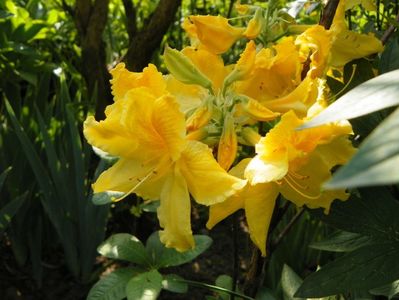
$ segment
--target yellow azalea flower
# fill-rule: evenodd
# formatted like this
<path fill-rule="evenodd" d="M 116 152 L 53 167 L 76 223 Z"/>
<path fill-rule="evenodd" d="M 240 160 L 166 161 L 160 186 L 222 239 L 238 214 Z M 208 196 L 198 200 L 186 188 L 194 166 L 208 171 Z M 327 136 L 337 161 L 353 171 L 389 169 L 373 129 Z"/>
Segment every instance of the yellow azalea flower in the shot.
<path fill-rule="evenodd" d="M 345 20 L 345 10 L 352 8 L 355 4 L 361 3 L 365 8 L 374 9 L 373 5 L 370 5 L 369 1 L 341 0 L 338 5 L 334 19 L 331 28 L 334 38 L 331 51 L 332 51 L 331 65 L 334 67 L 339 67 L 344 65 L 349 61 L 383 51 L 383 46 L 380 40 L 375 37 L 372 33 L 366 34 L 357 33 L 349 30 Z"/>
<path fill-rule="evenodd" d="M 244 181 L 228 174 L 219 166 L 208 146 L 199 142 L 186 139 L 185 120 L 176 100 L 171 94 L 166 93 L 160 97 L 145 86 L 130 89 L 123 97 L 110 106 L 105 120 L 98 122 L 92 117 L 88 117 L 84 124 L 84 134 L 90 144 L 120 158 L 117 163 L 101 174 L 93 186 L 94 193 L 109 191 L 116 191 L 128 194 L 135 193 L 144 198 L 152 200 L 160 200 L 160 206 L 158 210 L 158 217 L 163 230 L 160 234 L 161 241 L 168 247 L 173 247 L 180 251 L 195 247 L 190 224 L 190 193 L 199 204 L 209 205 L 221 202 L 244 186 Z"/>
<path fill-rule="evenodd" d="M 256 145 L 256 155 L 252 160 L 246 159 L 242 161 L 229 172 L 235 176 L 248 179 L 249 183 L 246 187 L 230 197 L 225 201 L 211 206 L 207 227 L 211 228 L 216 224 L 239 209 L 244 209 L 249 229 L 250 236 L 255 245 L 261 250 L 262 255 L 266 256 L 266 243 L 268 230 L 278 194 L 280 193 L 287 199 L 299 206 L 305 205 L 311 208 L 324 208 L 327 214 L 333 199 L 347 200 L 348 195 L 344 190 L 326 191 L 321 190 L 322 183 L 331 178 L 331 170 L 334 166 L 343 164 L 352 156 L 354 149 L 348 139 L 348 134 L 352 132 L 349 123 L 345 122 L 327 125 L 319 128 L 313 128 L 300 131 L 294 130 L 304 122 L 296 116 L 294 112 L 291 111 L 283 115 L 280 122 L 264 137 Z M 317 114 L 317 108 L 311 111 Z"/>
<path fill-rule="evenodd" d="M 256 55 L 254 66 L 250 75 L 244 80 L 236 83 L 235 88 L 238 93 L 243 94 L 262 103 L 265 101 L 277 98 L 287 94 L 295 88 L 300 83 L 300 62 L 298 54 L 293 38 L 289 37 L 290 38 L 284 38 L 282 41 L 272 48 L 262 48 Z"/>
<path fill-rule="evenodd" d="M 303 63 L 310 57 L 310 68 L 307 75 L 311 77 L 311 78 L 320 77 L 326 72 L 330 56 L 330 51 L 332 44 L 332 36 L 330 31 L 326 30 L 323 26 L 317 25 L 311 27 L 304 32 L 296 38 L 295 43 L 300 49 Z"/>
<path fill-rule="evenodd" d="M 202 45 L 208 50 L 213 53 L 218 54 L 224 53 L 231 47 L 233 43 L 241 37 L 243 32 L 244 32 L 245 28 L 239 28 L 231 26 L 226 18 L 219 16 L 211 16 L 190 16 L 189 19 L 195 27 L 195 29 L 186 26 L 184 27 L 189 28 L 191 34 L 195 32 L 200 43 Z"/>

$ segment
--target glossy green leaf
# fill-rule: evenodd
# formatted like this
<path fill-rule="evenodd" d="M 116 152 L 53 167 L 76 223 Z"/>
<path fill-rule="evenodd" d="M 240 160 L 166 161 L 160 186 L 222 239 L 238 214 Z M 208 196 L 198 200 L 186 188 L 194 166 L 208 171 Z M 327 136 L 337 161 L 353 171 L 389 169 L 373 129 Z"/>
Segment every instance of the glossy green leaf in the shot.
<path fill-rule="evenodd" d="M 303 280 L 287 265 L 284 265 L 283 268 L 281 278 L 281 284 L 283 292 L 283 299 L 285 300 L 289 300 L 302 299 L 300 298 L 294 297 L 295 292 L 296 292 L 302 283 Z"/>
<path fill-rule="evenodd" d="M 398 109 L 381 123 L 365 140 L 361 145 L 359 150 L 349 162 L 335 173 L 332 179 L 323 186 L 328 189 L 349 188 L 376 185 L 385 185 L 399 182 L 399 109 Z"/>
<path fill-rule="evenodd" d="M 143 244 L 135 237 L 129 234 L 125 233 L 119 233 L 113 235 L 98 247 L 98 252 L 104 256 L 115 259 L 122 260 L 126 260 L 133 263 L 144 266 L 150 266 L 150 259 Z"/>
<path fill-rule="evenodd" d="M 298 128 L 301 129 L 309 128 L 321 125 L 327 123 L 342 120 L 355 118 L 381 109 L 397 105 L 399 104 L 399 70 L 395 70 L 384 74 L 370 80 L 354 88 L 336 101 L 310 121 Z"/>
<path fill-rule="evenodd" d="M 388 42 L 385 46 L 385 48 L 381 55 L 379 66 L 380 71 L 381 73 L 385 73 L 396 69 L 399 69 L 399 38 L 397 35 L 391 37 Z"/>
<path fill-rule="evenodd" d="M 357 249 L 370 243 L 372 238 L 360 234 L 342 231 L 337 231 L 326 239 L 321 241 L 312 243 L 309 247 L 320 250 L 336 252 L 349 252 Z"/>
<path fill-rule="evenodd" d="M 138 274 L 137 271 L 132 268 L 122 268 L 118 269 L 102 278 L 92 287 L 87 297 L 87 300 L 120 300 L 126 298 L 126 288 L 127 284 L 132 278 Z"/>
<path fill-rule="evenodd" d="M 395 280 L 395 281 L 389 284 L 370 290 L 370 293 L 374 295 L 382 295 L 388 297 L 388 299 L 392 299 L 393 297 L 394 296 L 399 294 L 399 280 Z"/>
<path fill-rule="evenodd" d="M 174 266 L 180 265 L 188 262 L 194 259 L 203 252 L 208 249 L 212 242 L 212 240 L 210 237 L 203 235 L 194 235 L 195 245 L 196 245 L 194 249 L 183 252 L 179 252 L 174 249 L 170 248 L 166 248 L 160 241 L 158 232 L 154 232 L 148 239 L 146 245 L 147 251 L 152 258 L 155 265 L 159 268 Z"/>
<path fill-rule="evenodd" d="M 347 254 L 324 266 L 318 271 L 308 276 L 294 296 L 296 297 L 313 298 L 322 297 L 355 291 L 368 290 L 391 282 L 399 277 L 399 242 L 389 242 L 365 246 Z"/>
<path fill-rule="evenodd" d="M 399 203 L 391 194 L 390 189 L 380 187 L 378 188 L 365 188 L 359 190 L 361 198 L 353 196 L 345 202 L 335 201 L 332 206 L 328 215 L 324 214 L 322 210 L 312 210 L 311 213 L 319 218 L 324 222 L 336 228 L 346 231 L 373 237 L 373 239 L 389 240 L 393 241 L 399 239 Z"/>
<path fill-rule="evenodd" d="M 128 283 L 126 287 L 126 294 L 128 300 L 156 300 L 162 288 L 162 275 L 156 270 L 151 270 L 151 271 L 139 274 L 131 279 Z"/>
<path fill-rule="evenodd" d="M 163 276 L 162 284 L 162 288 L 169 291 L 177 293 L 186 293 L 188 289 L 188 284 L 182 281 L 183 278 L 177 275 L 173 274 L 168 274 Z"/>

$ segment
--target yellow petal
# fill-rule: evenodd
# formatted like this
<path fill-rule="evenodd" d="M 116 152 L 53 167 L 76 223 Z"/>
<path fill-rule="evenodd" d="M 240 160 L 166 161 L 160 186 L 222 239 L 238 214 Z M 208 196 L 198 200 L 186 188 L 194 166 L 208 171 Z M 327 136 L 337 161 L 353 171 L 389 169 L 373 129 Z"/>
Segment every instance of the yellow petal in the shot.
<path fill-rule="evenodd" d="M 123 118 L 126 119 L 126 123 L 129 122 L 130 130 L 134 133 L 139 145 L 136 151 L 137 158 L 141 158 L 144 162 L 148 160 L 159 158 L 165 156 L 169 156 L 174 160 L 178 159 L 185 146 L 185 124 L 184 115 L 180 112 L 178 103 L 174 97 L 168 94 L 161 97 L 157 98 L 148 93 L 146 89 L 139 89 L 137 88 L 130 91 L 126 96 L 132 103 L 125 112 Z"/>
<path fill-rule="evenodd" d="M 234 161 L 237 155 L 237 137 L 234 123 L 234 119 L 231 115 L 227 115 L 225 118 L 222 135 L 221 136 L 218 147 L 217 160 L 221 167 L 226 170 L 230 168 Z"/>
<path fill-rule="evenodd" d="M 160 240 L 167 247 L 172 247 L 179 251 L 185 251 L 194 248 L 195 244 L 192 234 L 191 227 L 190 216 L 191 204 L 186 182 L 184 178 L 177 167 L 167 178 L 165 182 L 164 187 L 161 193 L 160 205 L 157 212 L 160 225 L 163 229 L 160 233 Z"/>
<path fill-rule="evenodd" d="M 210 150 L 207 145 L 200 142 L 194 141 L 189 141 L 187 147 L 183 153 L 181 158 L 179 161 L 181 171 L 187 182 L 190 193 L 198 203 L 206 205 L 212 205 L 223 201 L 228 197 L 232 195 L 238 190 L 244 187 L 246 181 L 230 175 L 217 163 L 212 154 L 211 148 Z"/>
<path fill-rule="evenodd" d="M 262 10 L 261 8 L 258 8 L 255 13 L 254 17 L 249 21 L 246 29 L 243 34 L 246 38 L 250 39 L 254 39 L 260 34 L 265 23 L 265 18 L 263 17 Z"/>
<path fill-rule="evenodd" d="M 165 93 L 166 85 L 163 79 L 162 74 L 156 70 L 158 69 L 150 63 L 148 67 L 144 68 L 143 72 L 131 72 L 126 69 L 124 63 L 119 63 L 114 69 L 110 71 L 112 75 L 111 83 L 112 93 L 114 96 L 114 101 L 117 101 L 123 98 L 129 90 L 139 87 L 145 87 L 149 89 L 154 96 L 158 97 Z"/>
<path fill-rule="evenodd" d="M 339 67 L 343 66 L 348 62 L 352 60 L 367 56 L 375 53 L 382 52 L 384 48 L 380 40 L 375 37 L 373 33 L 366 34 L 362 34 L 354 32 L 347 30 L 342 30 L 336 37 L 334 41 L 331 49 L 332 53 L 331 64 L 334 67 Z"/>
<path fill-rule="evenodd" d="M 240 38 L 245 28 L 238 28 L 234 27 L 229 24 L 227 19 L 220 16 L 190 16 L 190 19 L 196 27 L 196 31 L 199 39 L 202 44 L 210 51 L 216 54 L 220 54 L 226 52 L 236 40 Z"/>
<path fill-rule="evenodd" d="M 262 256 L 266 256 L 266 244 L 270 222 L 272 217 L 275 205 L 276 199 L 279 193 L 277 185 L 270 183 L 268 184 L 261 184 L 253 186 L 249 186 L 245 191 L 245 213 L 249 229 L 251 239 L 257 247 L 261 250 Z"/>
<path fill-rule="evenodd" d="M 258 121 L 263 121 L 263 122 L 272 120 L 276 118 L 281 114 L 277 113 L 276 113 L 260 103 L 256 100 L 252 99 L 249 99 L 247 103 L 243 106 L 245 113 L 249 115 L 252 118 Z M 270 102 L 269 101 L 265 101 L 266 105 Z"/>
<path fill-rule="evenodd" d="M 127 131 L 125 127 L 120 122 L 118 119 L 107 119 L 103 121 L 97 122 L 92 115 L 85 120 L 83 132 L 88 143 L 114 156 L 129 157 L 133 155 L 138 145 L 131 132 Z"/>
<path fill-rule="evenodd" d="M 278 158 L 274 156 L 274 160 L 267 161 L 263 159 L 258 155 L 253 158 L 249 164 L 245 172 L 245 178 L 247 178 L 252 185 L 271 182 L 279 180 L 285 176 L 288 170 L 288 159 L 285 155 L 285 159 L 281 153 L 280 153 Z"/>
<path fill-rule="evenodd" d="M 185 47 L 181 52 L 189 58 L 192 62 L 205 76 L 211 80 L 213 85 L 213 89 L 215 93 L 221 88 L 223 81 L 228 72 L 228 71 L 224 65 L 223 59 L 219 56 L 211 52 L 204 49 L 197 49 L 193 47 Z"/>
<path fill-rule="evenodd" d="M 238 194 L 232 196 L 220 203 L 214 204 L 216 205 L 211 205 L 209 211 L 209 218 L 207 223 L 206 226 L 208 229 L 211 229 L 218 223 L 238 210 L 242 208 L 244 208 L 244 198 L 240 196 L 240 192 L 238 192 Z"/>

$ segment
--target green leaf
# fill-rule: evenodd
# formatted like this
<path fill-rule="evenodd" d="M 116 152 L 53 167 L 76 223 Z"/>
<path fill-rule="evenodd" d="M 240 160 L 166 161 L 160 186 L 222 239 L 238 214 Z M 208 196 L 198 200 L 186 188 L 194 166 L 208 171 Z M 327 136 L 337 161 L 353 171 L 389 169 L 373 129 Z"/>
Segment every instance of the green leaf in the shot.
<path fill-rule="evenodd" d="M 150 266 L 150 259 L 143 244 L 135 237 L 129 234 L 125 233 L 119 233 L 113 235 L 98 247 L 98 252 L 104 256 L 115 259 L 122 260 L 126 260 L 133 263 L 144 266 Z"/>
<path fill-rule="evenodd" d="M 97 193 L 92 196 L 92 203 L 96 205 L 103 205 L 108 204 L 113 202 L 117 199 L 125 195 L 125 193 L 116 191 L 104 191 L 106 192 Z"/>
<path fill-rule="evenodd" d="M 230 276 L 226 275 L 223 274 L 223 275 L 218 276 L 215 281 L 215 285 L 223 288 L 228 290 L 232 290 L 233 288 L 233 280 Z M 219 293 L 219 297 L 224 300 L 228 300 L 230 299 L 230 295 L 225 293 Z"/>
<path fill-rule="evenodd" d="M 394 241 L 399 239 L 399 202 L 393 197 L 388 189 L 380 187 L 381 188 L 365 188 L 359 190 L 361 199 L 354 196 L 344 202 L 335 201 L 332 206 L 328 215 L 324 214 L 321 210 L 312 210 L 312 214 L 318 217 L 324 222 L 336 228 L 346 231 L 357 233 L 368 236 L 373 237 L 373 239 L 388 240 Z"/>
<path fill-rule="evenodd" d="M 387 285 L 386 285 L 370 290 L 370 293 L 374 295 L 382 295 L 387 297 L 390 299 L 392 299 L 392 297 L 399 294 L 399 280 L 395 280 L 395 281 Z"/>
<path fill-rule="evenodd" d="M 296 292 L 302 283 L 303 280 L 287 265 L 284 265 L 283 268 L 281 278 L 281 284 L 283 292 L 283 298 L 284 300 L 288 300 L 301 299 L 301 298 L 294 297 L 295 292 Z"/>
<path fill-rule="evenodd" d="M 120 300 L 126 298 L 126 287 L 128 283 L 132 278 L 138 274 L 137 271 L 132 268 L 122 268 L 116 270 L 108 275 L 100 279 L 91 289 L 87 297 L 87 300 Z"/>
<path fill-rule="evenodd" d="M 371 242 L 371 238 L 360 234 L 342 231 L 337 231 L 330 236 L 325 240 L 313 243 L 309 247 L 320 250 L 338 252 L 349 252 L 355 250 L 368 244 Z"/>
<path fill-rule="evenodd" d="M 399 242 L 390 242 L 371 245 L 366 246 L 347 254 L 324 266 L 318 271 L 307 277 L 295 295 L 295 297 L 304 297 L 313 298 L 339 294 L 355 291 L 368 290 L 385 284 L 391 282 L 399 277 Z"/>
<path fill-rule="evenodd" d="M 0 210 L 0 237 L 4 231 L 7 227 L 11 221 L 11 220 L 18 211 L 24 202 L 27 196 L 27 192 L 22 195 L 14 199 L 8 203 L 2 208 Z"/>
<path fill-rule="evenodd" d="M 277 298 L 270 289 L 264 286 L 262 286 L 258 291 L 257 296 L 256 294 L 255 300 L 277 300 Z"/>
<path fill-rule="evenodd" d="M 370 80 L 358 86 L 350 91 L 333 103 L 331 105 L 310 121 L 299 127 L 299 129 L 309 128 L 336 121 L 355 118 L 381 109 L 397 105 L 399 104 L 399 70 L 395 70 L 384 74 Z"/>
<path fill-rule="evenodd" d="M 162 275 L 156 270 L 151 270 L 151 271 L 139 274 L 131 279 L 128 283 L 126 287 L 126 294 L 128 300 L 156 300 L 162 288 Z"/>
<path fill-rule="evenodd" d="M 159 237 L 159 232 L 154 232 L 148 239 L 146 245 L 147 251 L 153 260 L 153 262 L 158 268 L 174 266 L 180 265 L 189 262 L 195 258 L 207 249 L 208 249 L 212 242 L 212 240 L 210 237 L 203 235 L 194 235 L 195 245 L 194 249 L 183 252 L 179 252 L 171 248 L 167 248 L 160 242 Z"/>
<path fill-rule="evenodd" d="M 173 274 L 168 274 L 163 276 L 162 284 L 162 288 L 169 291 L 177 293 L 186 293 L 188 289 L 188 284 L 182 281 L 183 278 L 177 275 Z"/>
<path fill-rule="evenodd" d="M 323 186 L 328 189 L 350 188 L 374 185 L 385 185 L 399 182 L 399 148 L 399 109 L 398 109 L 387 118 L 366 138 L 353 158 L 344 166 L 335 173 L 331 181 L 328 182 Z"/>
<path fill-rule="evenodd" d="M 384 50 L 381 55 L 379 66 L 380 71 L 381 73 L 385 73 L 396 69 L 399 69 L 399 38 L 396 34 L 396 36 L 391 37 L 388 42 L 385 46 Z"/>
<path fill-rule="evenodd" d="M 10 166 L 4 170 L 0 175 L 0 192 L 2 188 L 6 178 L 9 172 L 11 171 L 12 167 Z"/>

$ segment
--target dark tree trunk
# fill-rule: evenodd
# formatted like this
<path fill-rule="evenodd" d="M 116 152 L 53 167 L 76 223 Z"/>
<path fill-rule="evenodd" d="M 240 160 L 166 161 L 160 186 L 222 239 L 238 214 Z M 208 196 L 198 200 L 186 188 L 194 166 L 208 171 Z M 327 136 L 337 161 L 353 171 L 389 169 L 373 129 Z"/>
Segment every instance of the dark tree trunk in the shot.
<path fill-rule="evenodd" d="M 91 97 L 97 92 L 96 97 L 97 101 L 96 108 L 96 119 L 103 119 L 105 106 L 113 102 L 109 84 L 110 76 L 106 66 L 105 44 L 102 39 L 102 35 L 106 25 L 107 20 L 109 0 L 80 0 L 76 0 L 76 4 L 74 14 L 74 19 L 78 32 L 80 40 L 80 44 L 82 51 L 82 57 L 81 72 L 87 84 L 89 95 Z"/>
<path fill-rule="evenodd" d="M 140 71 L 150 63 L 155 50 L 161 45 L 163 37 L 174 20 L 178 7 L 180 6 L 181 0 L 160 0 L 158 5 L 145 26 L 139 31 L 137 31 L 136 23 L 131 21 L 135 19 L 135 9 L 131 0 L 123 0 L 127 19 L 127 29 L 129 36 L 129 48 L 126 54 L 125 59 L 128 69 L 135 71 Z"/>

